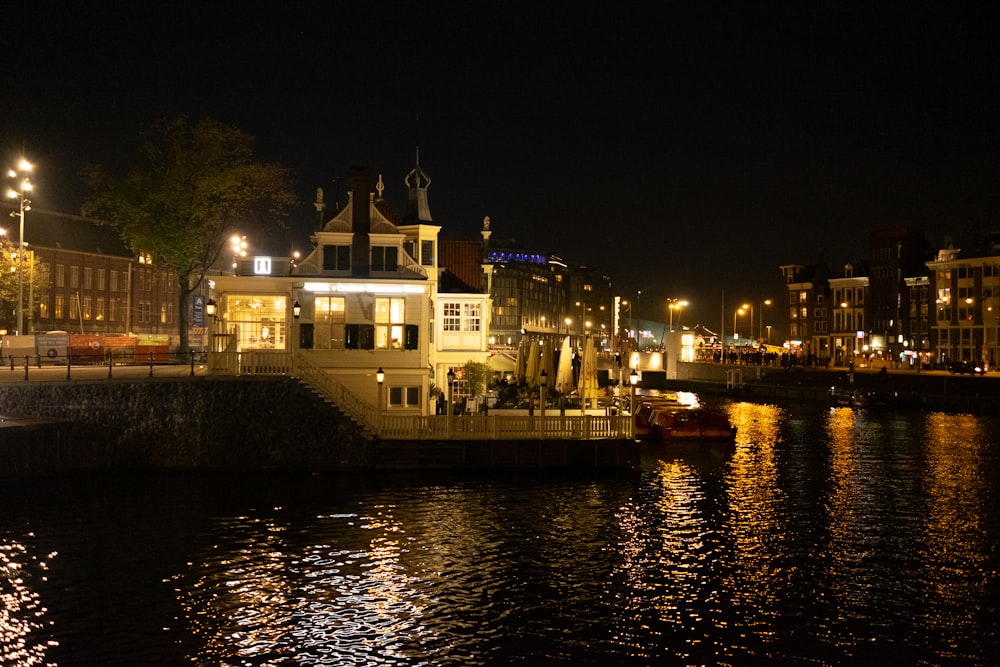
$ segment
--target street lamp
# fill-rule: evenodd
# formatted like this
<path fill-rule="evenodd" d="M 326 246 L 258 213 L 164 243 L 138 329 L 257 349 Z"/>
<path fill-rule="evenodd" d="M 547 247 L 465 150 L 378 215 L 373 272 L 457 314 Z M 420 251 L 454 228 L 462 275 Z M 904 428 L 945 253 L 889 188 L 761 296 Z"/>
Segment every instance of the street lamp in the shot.
<path fill-rule="evenodd" d="M 630 403 L 630 415 L 635 415 L 635 404 L 636 388 L 639 377 L 637 369 L 633 367 L 629 376 L 631 392 Z"/>
<path fill-rule="evenodd" d="M 377 412 L 377 417 L 376 432 L 381 435 L 383 402 L 383 386 L 385 378 L 385 374 L 381 366 L 379 367 L 375 374 L 378 387 Z"/>
<path fill-rule="evenodd" d="M 745 314 L 744 307 L 739 307 L 734 313 L 734 321 L 733 330 L 734 346 L 738 340 L 737 323 L 737 316 Z"/>
<path fill-rule="evenodd" d="M 455 374 L 453 369 L 449 369 L 447 375 L 448 393 L 447 410 L 448 408 L 449 425 L 453 412 L 453 390 L 455 378 Z"/>
<path fill-rule="evenodd" d="M 749 309 L 750 316 L 748 337 L 752 342 L 753 336 L 753 304 L 743 304 L 741 314 Z"/>
<path fill-rule="evenodd" d="M 771 299 L 765 299 L 760 302 L 761 317 L 759 323 L 759 339 L 763 340 L 763 333 L 764 327 L 763 323 L 764 311 L 764 306 L 769 306 L 773 303 Z M 767 326 L 768 331 L 770 335 L 770 326 Z M 768 336 L 768 338 L 768 344 L 770 341 Z"/>
<path fill-rule="evenodd" d="M 680 322 L 681 310 L 688 305 L 688 301 L 681 299 L 668 299 L 668 311 L 669 329 L 672 333 L 674 329 L 673 320 L 673 314 L 675 310 L 678 311 L 678 321 L 677 326 L 680 327 Z"/>
<path fill-rule="evenodd" d="M 233 276 L 238 274 L 239 259 L 247 256 L 248 243 L 245 235 L 234 234 L 230 239 L 230 245 L 233 256 Z"/>
<path fill-rule="evenodd" d="M 544 422 L 546 403 L 547 383 L 548 379 L 547 372 L 544 368 L 540 374 L 539 382 L 540 392 L 540 415 L 543 420 L 542 424 L 544 430 Z"/>
<path fill-rule="evenodd" d="M 16 310 L 17 316 L 17 335 L 23 335 L 23 300 L 24 280 L 23 259 L 25 252 L 24 245 L 24 229 L 25 213 L 32 207 L 27 195 L 32 189 L 32 185 L 27 174 L 31 171 L 33 165 L 23 158 L 19 163 L 17 169 L 10 169 L 8 175 L 10 179 L 19 179 L 21 183 L 17 183 L 8 190 L 8 198 L 19 199 L 19 211 L 10 215 L 19 217 L 18 266 L 18 298 Z"/>

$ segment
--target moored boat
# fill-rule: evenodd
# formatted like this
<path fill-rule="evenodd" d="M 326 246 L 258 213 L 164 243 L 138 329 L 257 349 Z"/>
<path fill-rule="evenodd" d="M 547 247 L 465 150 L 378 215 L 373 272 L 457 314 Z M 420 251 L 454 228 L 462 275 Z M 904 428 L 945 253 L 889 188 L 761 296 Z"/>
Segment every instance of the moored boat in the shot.
<path fill-rule="evenodd" d="M 652 441 L 686 442 L 705 441 L 734 442 L 737 430 L 724 413 L 695 405 L 691 405 L 668 399 L 652 399 L 642 401 L 636 411 L 636 437 Z"/>

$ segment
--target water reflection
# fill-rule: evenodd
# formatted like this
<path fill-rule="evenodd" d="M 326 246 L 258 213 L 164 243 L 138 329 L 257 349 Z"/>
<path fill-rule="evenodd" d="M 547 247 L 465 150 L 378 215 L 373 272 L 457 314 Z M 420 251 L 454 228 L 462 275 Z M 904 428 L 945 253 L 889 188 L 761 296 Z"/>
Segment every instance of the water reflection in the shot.
<path fill-rule="evenodd" d="M 274 663 L 293 656 L 297 664 L 328 664 L 333 655 L 339 664 L 407 664 L 407 653 L 400 650 L 401 638 L 419 643 L 423 634 L 420 599 L 399 560 L 407 545 L 407 537 L 391 506 L 375 506 L 369 515 L 339 514 L 317 516 L 309 533 L 288 526 L 288 518 L 242 516 L 219 522 L 212 531 L 225 537 L 175 578 L 175 588 L 193 633 L 203 641 L 195 660 L 200 664 L 225 664 L 226 659 L 238 656 L 243 665 Z M 363 543 L 343 540 L 347 536 L 366 539 Z M 338 541 L 338 545 L 322 539 L 327 535 Z"/>
<path fill-rule="evenodd" d="M 989 535 L 988 517 L 997 513 L 995 480 L 987 477 L 996 474 L 996 438 L 986 427 L 987 423 L 972 416 L 931 413 L 925 419 L 923 438 L 926 476 L 923 481 L 927 498 L 923 519 L 924 535 L 914 565 L 921 568 L 926 587 L 917 593 L 921 597 L 917 615 L 917 632 L 953 637 L 953 644 L 939 654 L 941 659 L 973 660 L 976 656 L 969 652 L 969 641 L 985 621 L 992 622 L 989 600 L 996 600 L 998 577 L 995 540 Z M 956 617 L 948 611 L 958 606 L 964 607 L 968 613 Z"/>
<path fill-rule="evenodd" d="M 44 630 L 52 623 L 46 619 L 47 611 L 34 587 L 36 580 L 44 581 L 47 576 L 48 562 L 57 555 L 51 552 L 44 560 L 33 555 L 26 544 L 15 538 L 5 536 L 0 538 L 0 664 L 7 665 L 29 666 L 46 664 L 46 654 L 49 648 L 58 644 L 53 640 L 46 640 Z M 34 536 L 30 533 L 26 536 L 30 539 Z"/>
<path fill-rule="evenodd" d="M 797 410 L 735 402 L 725 408 L 739 430 L 734 448 L 661 452 L 645 470 L 604 475 L 513 472 L 348 480 L 327 477 L 218 480 L 207 476 L 157 477 L 155 482 L 91 481 L 74 488 L 63 480 L 33 481 L 33 492 L 0 496 L 0 516 L 13 518 L 0 534 L 0 664 L 77 664 L 336 665 L 729 664 L 990 664 L 997 650 L 1000 467 L 996 420 L 944 414 L 881 414 L 844 408 Z"/>

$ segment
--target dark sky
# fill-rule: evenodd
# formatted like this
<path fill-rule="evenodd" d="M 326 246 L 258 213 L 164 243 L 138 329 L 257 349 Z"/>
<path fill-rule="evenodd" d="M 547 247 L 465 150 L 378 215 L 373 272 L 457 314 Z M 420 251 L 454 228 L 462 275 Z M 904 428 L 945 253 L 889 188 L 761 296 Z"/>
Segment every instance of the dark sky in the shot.
<path fill-rule="evenodd" d="M 820 251 L 833 267 L 867 256 L 868 234 L 880 227 L 904 224 L 923 228 L 933 240 L 997 228 L 999 62 L 996 16 L 988 3 L 901 4 L 821 2 L 687 3 L 440 2 L 206 3 L 54 3 L 42 1 L 5 9 L 0 29 L 7 58 L 0 79 L 0 146 L 7 160 L 24 150 L 37 165 L 35 207 L 77 212 L 82 198 L 78 172 L 85 162 L 127 165 L 134 154 L 137 129 L 153 119 L 179 113 L 225 121 L 255 136 L 260 157 L 292 166 L 302 201 L 291 243 L 304 248 L 315 220 L 310 203 L 317 187 L 324 187 L 328 201 L 343 200 L 350 165 L 365 164 L 386 180 L 386 197 L 402 209 L 403 179 L 420 147 L 421 164 L 433 179 L 429 193 L 432 213 L 445 238 L 476 238 L 483 216 L 490 215 L 495 237 L 605 268 L 625 298 L 641 290 L 643 312 L 663 320 L 667 296 L 690 300 L 683 323 L 719 326 L 723 290 L 728 305 L 780 295 L 779 264 L 813 262 Z"/>

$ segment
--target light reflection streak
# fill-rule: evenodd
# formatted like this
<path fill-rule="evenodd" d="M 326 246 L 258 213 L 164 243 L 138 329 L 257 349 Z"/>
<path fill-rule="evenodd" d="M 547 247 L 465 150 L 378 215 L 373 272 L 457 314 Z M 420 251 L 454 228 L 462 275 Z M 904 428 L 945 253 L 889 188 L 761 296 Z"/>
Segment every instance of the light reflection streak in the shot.
<path fill-rule="evenodd" d="M 405 551 L 405 531 L 390 506 L 376 506 L 368 516 L 342 515 L 316 518 L 337 524 L 330 529 L 336 534 L 344 534 L 344 523 L 354 525 L 356 534 L 369 536 L 364 546 L 334 545 L 309 541 L 307 536 L 291 534 L 274 519 L 244 518 L 218 526 L 230 551 L 207 554 L 201 562 L 191 564 L 191 571 L 175 576 L 176 589 L 192 632 L 202 640 L 202 647 L 191 659 L 199 663 L 227 664 L 225 659 L 234 658 L 279 661 L 294 658 L 296 664 L 340 664 L 354 661 L 360 664 L 410 664 L 402 645 L 419 645 L 427 631 L 420 622 L 423 603 L 399 560 Z"/>
<path fill-rule="evenodd" d="M 49 561 L 57 555 L 53 551 L 46 560 L 39 560 L 35 555 L 30 555 L 28 547 L 15 539 L 4 537 L 0 542 L 0 664 L 15 667 L 27 667 L 46 664 L 45 657 L 48 648 L 57 644 L 45 638 L 44 631 L 52 623 L 44 621 L 48 610 L 42 605 L 39 594 L 30 587 L 34 578 L 45 581 Z"/>
<path fill-rule="evenodd" d="M 777 447 L 782 440 L 781 427 L 786 415 L 782 409 L 774 406 L 735 402 L 727 407 L 728 416 L 737 430 L 736 448 L 725 481 L 729 504 L 724 530 L 731 543 L 732 566 L 724 578 L 724 586 L 731 591 L 732 616 L 745 624 L 747 636 L 766 643 L 774 634 L 776 621 L 783 603 L 781 592 L 785 586 L 788 573 L 782 570 L 780 563 L 791 539 L 785 530 L 787 495 L 781 484 L 778 471 Z"/>
<path fill-rule="evenodd" d="M 712 628 L 718 624 L 717 587 L 711 584 L 713 558 L 718 558 L 718 537 L 701 506 L 705 499 L 704 478 L 694 466 L 680 458 L 672 460 L 661 460 L 646 474 L 648 478 L 643 497 L 620 508 L 618 516 L 622 540 L 618 547 L 622 561 L 611 574 L 620 599 L 615 602 L 623 608 L 614 641 L 636 658 L 662 658 L 662 653 L 650 651 L 650 646 L 664 646 L 663 635 L 673 634 L 687 638 L 670 646 L 675 660 L 690 661 L 695 653 L 711 652 L 714 648 L 705 645 L 715 633 Z M 704 632 L 691 632 L 700 626 Z"/>
<path fill-rule="evenodd" d="M 995 564 L 991 559 L 986 513 L 991 510 L 988 492 L 990 484 L 983 474 L 991 438 L 982 421 L 970 415 L 931 413 L 925 419 L 926 493 L 928 500 L 925 516 L 926 543 L 920 561 L 924 569 L 923 579 L 927 582 L 918 621 L 923 631 L 953 637 L 954 652 L 940 655 L 941 659 L 974 658 L 962 653 L 963 637 L 974 637 L 983 620 L 978 618 L 993 594 L 988 588 L 989 582 L 996 582 L 998 577 Z M 946 612 L 957 604 L 965 606 L 969 612 L 961 618 Z"/>

